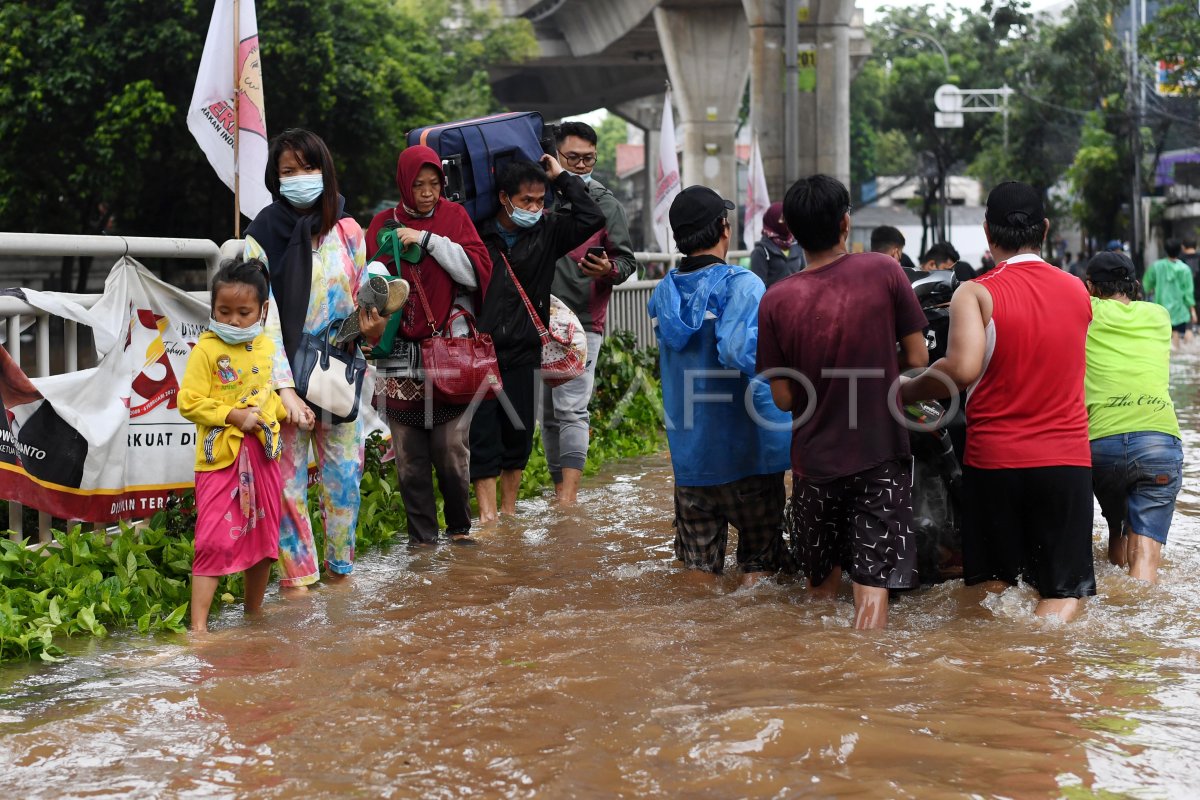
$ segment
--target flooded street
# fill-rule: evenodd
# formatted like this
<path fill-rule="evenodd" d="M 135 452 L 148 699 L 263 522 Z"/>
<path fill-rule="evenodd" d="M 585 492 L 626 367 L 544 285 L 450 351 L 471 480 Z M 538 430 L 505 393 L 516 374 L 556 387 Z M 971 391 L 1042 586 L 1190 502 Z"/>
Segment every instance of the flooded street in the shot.
<path fill-rule="evenodd" d="M 733 576 L 709 586 L 685 576 L 672 559 L 670 468 L 665 456 L 619 464 L 586 483 L 582 509 L 568 514 L 533 501 L 475 548 L 393 549 L 363 556 L 351 582 L 290 602 L 269 593 L 266 619 L 246 625 L 235 608 L 214 622 L 214 640 L 195 648 L 182 636 L 148 638 L 121 632 L 106 640 L 68 642 L 73 657 L 61 665 L 21 664 L 0 668 L 0 797 L 74 797 L 721 798 L 748 797 L 1197 797 L 1200 791 L 1200 613 L 1195 606 L 1200 579 L 1200 350 L 1178 358 L 1171 372 L 1189 459 L 1161 586 L 1148 589 L 1102 562 L 1102 538 L 1096 538 L 1099 592 L 1079 622 L 1065 626 L 1035 622 L 1030 591 L 1017 588 L 985 601 L 958 582 L 910 593 L 895 603 L 888 633 L 854 632 L 850 601 L 811 602 L 787 579 L 738 590 Z"/>

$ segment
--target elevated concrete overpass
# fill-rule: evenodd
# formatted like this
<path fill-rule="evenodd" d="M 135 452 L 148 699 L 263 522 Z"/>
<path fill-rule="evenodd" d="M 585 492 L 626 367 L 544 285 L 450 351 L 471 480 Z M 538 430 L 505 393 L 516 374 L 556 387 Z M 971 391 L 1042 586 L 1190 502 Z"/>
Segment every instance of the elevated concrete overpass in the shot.
<path fill-rule="evenodd" d="M 503 14 L 532 21 L 541 53 L 529 63 L 499 67 L 490 75 L 496 97 L 508 107 L 540 111 L 549 120 L 605 107 L 647 130 L 647 160 L 655 157 L 665 81 L 672 83 L 684 183 L 706 183 L 728 197 L 736 196 L 736 159 L 734 141 L 744 88 L 750 78 L 752 126 L 760 141 L 771 197 L 779 198 L 793 179 L 819 170 L 849 182 L 849 89 L 853 72 L 870 53 L 853 0 L 659 0 L 498 0 Z M 797 8 L 797 65 L 789 64 L 785 42 L 785 13 L 790 4 Z M 787 103 L 787 76 L 800 85 Z"/>

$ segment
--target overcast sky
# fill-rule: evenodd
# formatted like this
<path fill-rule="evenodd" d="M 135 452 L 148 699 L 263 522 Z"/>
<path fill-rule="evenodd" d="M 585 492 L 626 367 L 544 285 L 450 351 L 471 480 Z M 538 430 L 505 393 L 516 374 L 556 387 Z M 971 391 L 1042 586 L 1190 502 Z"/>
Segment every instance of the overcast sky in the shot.
<path fill-rule="evenodd" d="M 964 7 L 979 8 L 979 3 L 968 0 L 960 0 L 952 2 L 939 2 L 935 0 L 856 0 L 858 7 L 864 11 L 866 21 L 870 23 L 875 19 L 879 10 L 887 6 L 899 6 L 928 5 L 945 8 L 950 7 Z M 1059 4 L 1062 0 L 1032 0 L 1031 7 L 1033 11 L 1041 11 L 1048 7 Z"/>

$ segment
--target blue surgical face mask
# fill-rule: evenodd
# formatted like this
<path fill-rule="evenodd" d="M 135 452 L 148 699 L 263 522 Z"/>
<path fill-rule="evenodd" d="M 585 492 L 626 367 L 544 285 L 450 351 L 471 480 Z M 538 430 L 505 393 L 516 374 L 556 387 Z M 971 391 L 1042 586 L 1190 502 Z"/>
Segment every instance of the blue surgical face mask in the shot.
<path fill-rule="evenodd" d="M 251 326 L 243 328 L 226 323 L 220 322 L 210 316 L 209 325 L 209 330 L 218 336 L 225 344 L 233 345 L 251 342 L 263 333 L 263 322 L 261 318 Z"/>
<path fill-rule="evenodd" d="M 533 212 L 512 205 L 506 209 L 509 213 L 512 220 L 518 227 L 525 228 L 530 228 L 537 224 L 542 217 L 541 211 Z"/>
<path fill-rule="evenodd" d="M 583 180 L 585 184 L 590 184 L 593 179 L 593 173 L 590 172 L 586 174 L 582 174 L 578 176 Z"/>
<path fill-rule="evenodd" d="M 321 196 L 324 190 L 323 174 L 318 173 L 286 177 L 280 180 L 280 195 L 292 205 L 297 208 L 306 209 L 312 206 Z"/>

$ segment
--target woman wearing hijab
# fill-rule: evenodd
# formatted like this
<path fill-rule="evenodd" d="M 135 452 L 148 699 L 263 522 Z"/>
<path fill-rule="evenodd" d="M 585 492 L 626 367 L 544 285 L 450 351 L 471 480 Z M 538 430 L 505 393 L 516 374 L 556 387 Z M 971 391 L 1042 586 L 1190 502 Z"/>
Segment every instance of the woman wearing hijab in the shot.
<path fill-rule="evenodd" d="M 763 280 L 764 284 L 768 287 L 779 280 L 804 269 L 803 249 L 798 246 L 783 218 L 781 201 L 770 205 L 764 215 L 762 235 L 752 251 L 750 269 Z"/>
<path fill-rule="evenodd" d="M 369 226 L 367 240 L 376 248 L 379 233 L 392 226 L 405 247 L 420 246 L 421 258 L 413 264 L 404 259 L 397 273 L 412 286 L 390 357 L 377 361 L 376 408 L 384 407 L 393 439 L 401 495 L 406 509 L 410 542 L 434 544 L 439 531 L 432 475 L 435 471 L 443 499 L 447 535 L 452 542 L 471 543 L 470 535 L 468 427 L 458 419 L 469 406 L 433 401 L 431 411 L 424 398 L 424 385 L 418 374 L 421 341 L 443 331 L 458 308 L 476 309 L 491 276 L 492 262 L 465 208 L 442 197 L 445 179 L 439 154 L 427 146 L 413 146 L 399 156 L 396 181 L 402 200 L 400 206 L 377 214 Z M 465 320 L 460 315 L 451 325 L 454 334 L 467 333 Z M 398 268 L 390 254 L 379 257 L 395 275 Z"/>
<path fill-rule="evenodd" d="M 302 129 L 288 129 L 271 141 L 265 181 L 275 201 L 259 213 L 247 230 L 244 256 L 264 260 L 270 272 L 270 300 L 265 330 L 275 343 L 274 384 L 288 414 L 281 428 L 282 452 L 280 464 L 284 487 L 280 537 L 281 587 L 299 589 L 318 581 L 319 571 L 307 501 L 309 451 L 315 449 L 325 536 L 324 564 L 328 580 L 339 580 L 352 572 L 364 450 L 362 414 L 352 422 L 339 424 L 318 417 L 296 392 L 292 366 L 303 333 L 318 335 L 333 322 L 358 314 L 362 334 L 377 339 L 387 323 L 375 310 L 358 313 L 355 298 L 368 277 L 365 267 L 366 247 L 361 227 L 345 213 L 332 158 L 321 137 Z"/>

